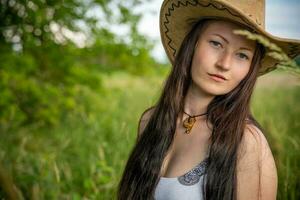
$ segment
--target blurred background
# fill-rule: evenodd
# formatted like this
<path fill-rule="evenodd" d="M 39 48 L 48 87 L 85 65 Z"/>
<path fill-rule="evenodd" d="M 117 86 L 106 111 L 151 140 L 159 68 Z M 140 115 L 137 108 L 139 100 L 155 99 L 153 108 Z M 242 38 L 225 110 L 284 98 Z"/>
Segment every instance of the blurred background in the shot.
<path fill-rule="evenodd" d="M 163 86 L 163 82 L 171 68 L 160 42 L 159 29 L 159 11 L 162 0 L 0 0 L 0 199 L 115 199 L 116 189 L 127 159 L 136 139 L 138 121 L 143 111 L 155 103 Z M 279 69 L 259 78 L 252 101 L 252 112 L 265 129 L 265 133 L 273 152 L 278 170 L 279 181 L 278 190 L 278 199 L 300 199 L 300 137 L 300 77 Z M 299 15 L 300 9 L 300 1 L 266 0 L 266 30 L 280 37 L 300 39 Z"/>

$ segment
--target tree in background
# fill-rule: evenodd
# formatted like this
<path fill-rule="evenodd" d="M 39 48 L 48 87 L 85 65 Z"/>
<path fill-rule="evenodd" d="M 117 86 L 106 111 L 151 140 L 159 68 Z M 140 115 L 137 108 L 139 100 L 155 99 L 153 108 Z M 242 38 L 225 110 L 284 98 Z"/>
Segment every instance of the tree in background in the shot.
<path fill-rule="evenodd" d="M 0 88 L 1 92 L 0 109 L 0 130 L 3 132 L 16 127 L 32 124 L 47 125 L 55 125 L 67 114 L 79 112 L 87 112 L 88 98 L 82 100 L 87 90 L 93 90 L 97 92 L 103 92 L 101 85 L 101 73 L 113 70 L 125 70 L 131 73 L 140 74 L 146 73 L 149 67 L 157 65 L 149 53 L 153 46 L 151 42 L 137 31 L 137 26 L 141 18 L 141 14 L 135 11 L 141 4 L 141 0 L 89 0 L 85 1 L 75 0 L 0 0 Z M 121 37 L 110 31 L 112 26 L 125 26 L 128 30 L 128 37 Z"/>

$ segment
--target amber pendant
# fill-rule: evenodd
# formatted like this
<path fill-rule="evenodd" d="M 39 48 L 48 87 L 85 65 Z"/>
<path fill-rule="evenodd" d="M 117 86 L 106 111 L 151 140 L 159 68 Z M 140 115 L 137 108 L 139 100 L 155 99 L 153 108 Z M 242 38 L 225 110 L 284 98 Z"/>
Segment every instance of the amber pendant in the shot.
<path fill-rule="evenodd" d="M 183 122 L 183 126 L 186 128 L 185 133 L 188 134 L 189 134 L 193 126 L 196 121 L 195 117 L 190 117 L 186 118 Z"/>

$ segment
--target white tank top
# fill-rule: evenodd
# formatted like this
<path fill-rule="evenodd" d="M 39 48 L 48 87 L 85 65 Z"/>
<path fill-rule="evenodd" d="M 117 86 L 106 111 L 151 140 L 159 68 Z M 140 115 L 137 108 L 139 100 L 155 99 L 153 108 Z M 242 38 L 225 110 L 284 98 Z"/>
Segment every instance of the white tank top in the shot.
<path fill-rule="evenodd" d="M 205 170 L 207 163 L 208 156 L 205 159 L 188 172 L 181 176 L 177 177 L 168 178 L 166 177 L 160 177 L 159 183 L 158 184 L 155 190 L 155 200 L 203 200 L 203 190 L 202 192 L 203 179 L 205 175 Z"/>

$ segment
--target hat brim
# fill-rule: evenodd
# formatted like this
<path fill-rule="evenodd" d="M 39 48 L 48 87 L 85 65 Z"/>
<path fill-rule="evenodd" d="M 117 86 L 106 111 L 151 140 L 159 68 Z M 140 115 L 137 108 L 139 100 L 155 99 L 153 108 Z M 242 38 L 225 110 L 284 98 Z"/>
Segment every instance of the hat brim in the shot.
<path fill-rule="evenodd" d="M 191 1 L 187 0 L 181 1 L 175 0 L 163 1 L 160 13 L 160 32 L 163 45 L 167 55 L 173 65 L 175 57 L 186 34 L 190 31 L 191 27 L 189 21 L 194 20 L 199 20 L 203 18 L 224 18 L 239 23 L 248 27 L 265 37 L 272 43 L 273 43 L 280 47 L 289 57 L 293 59 L 300 54 L 300 40 L 282 38 L 272 35 L 264 30 L 264 28 L 260 22 L 253 19 L 251 15 L 247 15 L 227 2 L 220 2 L 205 0 L 207 1 Z M 278 60 L 266 55 L 262 61 L 262 66 L 259 71 L 259 75 L 262 75 L 275 69 L 279 63 Z"/>

